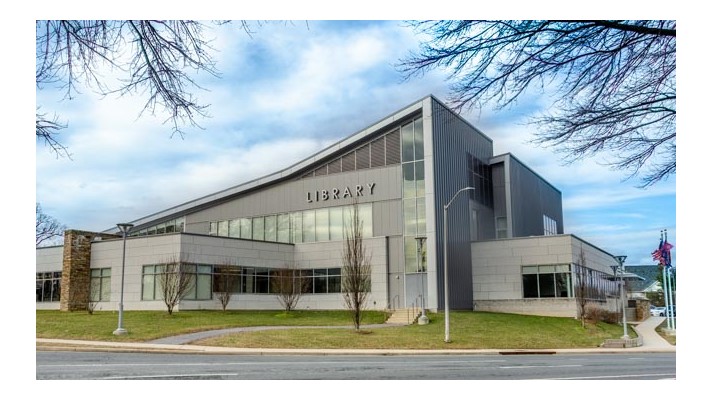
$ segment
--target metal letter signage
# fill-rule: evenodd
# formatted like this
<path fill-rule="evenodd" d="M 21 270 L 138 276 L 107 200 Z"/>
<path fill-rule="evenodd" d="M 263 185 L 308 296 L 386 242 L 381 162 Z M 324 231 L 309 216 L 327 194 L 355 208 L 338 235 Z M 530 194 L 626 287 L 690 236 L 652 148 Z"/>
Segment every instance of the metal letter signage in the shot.
<path fill-rule="evenodd" d="M 353 191 L 347 185 L 342 191 L 338 188 L 316 190 L 312 192 L 311 191 L 306 193 L 306 202 L 309 203 L 323 201 L 327 201 L 331 199 L 337 199 L 341 198 L 344 199 L 354 197 L 359 197 L 364 196 L 364 186 L 360 185 L 356 185 Z M 373 195 L 374 191 L 375 183 L 368 183 L 366 187 L 368 188 L 368 195 Z"/>

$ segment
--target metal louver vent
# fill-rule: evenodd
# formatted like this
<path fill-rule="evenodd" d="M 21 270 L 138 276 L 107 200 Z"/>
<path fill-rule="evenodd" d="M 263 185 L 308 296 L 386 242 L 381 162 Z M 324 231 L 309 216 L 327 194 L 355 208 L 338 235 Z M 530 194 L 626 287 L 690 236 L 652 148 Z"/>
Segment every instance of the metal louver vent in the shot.
<path fill-rule="evenodd" d="M 380 167 L 385 165 L 385 137 L 381 137 L 371 142 L 371 167 Z"/>
<path fill-rule="evenodd" d="M 400 164 L 401 160 L 400 137 L 400 133 L 399 128 L 385 135 L 385 141 L 386 147 L 385 151 L 386 155 L 386 165 Z"/>
<path fill-rule="evenodd" d="M 356 161 L 356 169 L 365 169 L 370 168 L 370 156 L 369 145 L 365 145 L 355 151 Z"/>
<path fill-rule="evenodd" d="M 354 152 L 350 152 L 342 157 L 342 171 L 344 172 L 351 171 L 355 170 L 355 154 Z"/>

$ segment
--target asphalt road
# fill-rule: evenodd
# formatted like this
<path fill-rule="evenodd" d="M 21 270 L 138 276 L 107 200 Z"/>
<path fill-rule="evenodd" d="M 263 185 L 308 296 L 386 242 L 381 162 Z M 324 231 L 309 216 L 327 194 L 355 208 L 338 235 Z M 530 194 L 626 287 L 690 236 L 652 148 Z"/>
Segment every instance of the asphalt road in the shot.
<path fill-rule="evenodd" d="M 438 355 L 386 356 L 332 356 L 284 355 L 280 356 L 208 355 L 149 353 L 38 351 L 36 355 L 36 380 L 282 380 L 530 380 L 649 380 L 676 379 L 676 362 L 675 353 L 603 354 L 515 355 Z"/>

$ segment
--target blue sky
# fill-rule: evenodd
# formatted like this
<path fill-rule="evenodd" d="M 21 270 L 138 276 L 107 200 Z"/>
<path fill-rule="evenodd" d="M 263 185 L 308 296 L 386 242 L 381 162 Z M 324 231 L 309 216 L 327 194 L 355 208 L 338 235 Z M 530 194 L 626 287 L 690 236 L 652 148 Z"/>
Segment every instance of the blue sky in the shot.
<path fill-rule="evenodd" d="M 407 81 L 393 66 L 411 50 L 417 49 L 418 37 L 400 21 L 300 21 L 264 24 L 248 37 L 235 23 L 212 31 L 221 77 L 199 76 L 198 80 L 206 90 L 196 92 L 202 102 L 209 104 L 210 118 L 198 120 L 204 130 L 187 128 L 184 138 L 170 134 L 170 126 L 162 124 L 164 114 L 138 116 L 145 99 L 140 96 L 100 98 L 87 89 L 73 101 L 62 100 L 63 92 L 50 90 L 36 91 L 36 102 L 46 112 L 56 112 L 70 125 L 61 135 L 62 142 L 69 147 L 73 160 L 57 158 L 41 143 L 36 146 L 36 198 L 46 212 L 73 229 L 104 230 L 118 222 L 129 221 L 286 167 L 430 93 L 446 102 L 449 88 L 445 71 L 434 71 Z M 676 177 L 644 190 L 637 187 L 638 180 L 625 180 L 626 175 L 598 164 L 606 155 L 565 166 L 554 149 L 537 147 L 527 142 L 533 139 L 534 127 L 525 124 L 529 115 L 547 108 L 547 93 L 531 91 L 513 107 L 498 112 L 490 108 L 463 113 L 464 117 L 494 140 L 496 153 L 511 152 L 563 192 L 564 229 L 614 254 L 628 254 L 628 264 L 653 263 L 649 253 L 656 247 L 660 229 L 667 229 L 670 242 L 676 245 Z M 114 76 L 107 70 L 107 80 Z"/>

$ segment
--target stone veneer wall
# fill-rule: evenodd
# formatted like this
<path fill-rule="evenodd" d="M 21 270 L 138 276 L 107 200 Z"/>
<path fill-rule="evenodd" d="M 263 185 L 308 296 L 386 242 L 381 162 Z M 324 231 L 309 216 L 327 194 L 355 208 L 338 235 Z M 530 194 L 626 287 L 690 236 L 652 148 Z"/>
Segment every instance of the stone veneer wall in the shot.
<path fill-rule="evenodd" d="M 72 230 L 68 230 L 64 232 L 64 240 L 60 304 L 60 311 L 75 311 L 86 310 L 89 298 L 90 284 L 91 243 L 94 238 L 116 238 L 117 235 L 104 234 L 86 231 Z"/>

